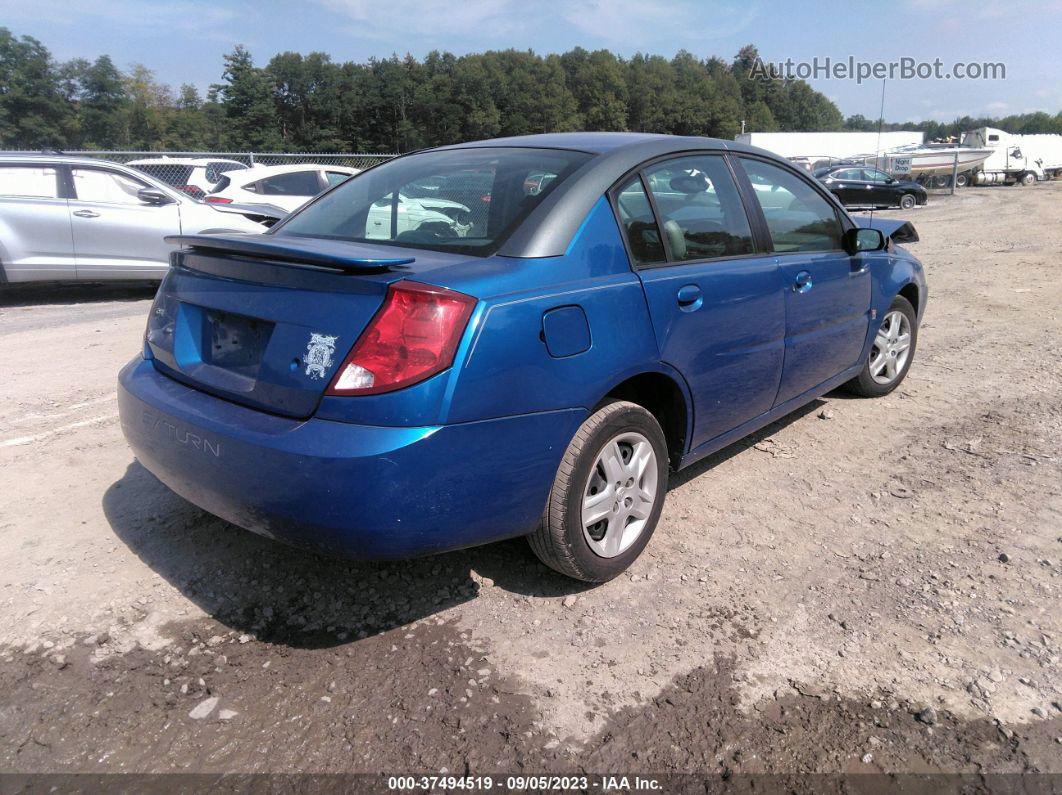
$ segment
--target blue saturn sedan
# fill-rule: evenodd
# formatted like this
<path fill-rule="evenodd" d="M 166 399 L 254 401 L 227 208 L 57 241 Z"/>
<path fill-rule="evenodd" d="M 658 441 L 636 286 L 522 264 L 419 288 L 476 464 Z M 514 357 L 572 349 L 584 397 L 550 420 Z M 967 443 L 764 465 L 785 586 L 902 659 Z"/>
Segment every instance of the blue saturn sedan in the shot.
<path fill-rule="evenodd" d="M 624 571 L 646 547 L 660 518 L 670 471 L 681 469 L 840 385 L 866 397 L 888 395 L 904 378 L 911 364 L 927 293 L 921 264 L 899 244 L 918 240 L 912 226 L 901 221 L 855 222 L 820 183 L 779 157 L 731 141 L 641 134 L 573 132 L 450 145 L 393 159 L 331 189 L 264 235 L 183 236 L 149 315 L 143 350 L 119 375 L 122 428 L 141 463 L 171 489 L 207 511 L 270 538 L 359 558 L 405 558 L 523 535 L 546 565 L 582 581 L 605 581 Z M 414 204 L 434 207 L 431 213 L 410 213 Z"/>

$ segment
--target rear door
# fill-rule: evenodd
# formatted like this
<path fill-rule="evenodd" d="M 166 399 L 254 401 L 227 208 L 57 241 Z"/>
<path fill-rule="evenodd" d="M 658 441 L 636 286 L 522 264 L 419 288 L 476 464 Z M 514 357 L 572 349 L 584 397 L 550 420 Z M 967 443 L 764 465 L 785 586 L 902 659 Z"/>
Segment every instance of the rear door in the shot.
<path fill-rule="evenodd" d="M 10 282 L 75 278 L 74 254 L 69 213 L 61 188 L 61 167 L 46 163 L 7 164 L 0 164 L 0 264 Z"/>
<path fill-rule="evenodd" d="M 870 186 L 870 204 L 881 207 L 887 207 L 896 204 L 897 199 L 894 195 L 893 180 L 885 173 L 876 169 L 864 168 L 863 172 L 864 178 Z"/>
<path fill-rule="evenodd" d="M 784 344 L 784 296 L 778 265 L 754 245 L 750 224 L 726 159 L 720 154 L 704 153 L 657 161 L 624 182 L 613 196 L 617 214 L 625 230 L 631 255 L 644 289 L 662 359 L 677 370 L 687 382 L 694 402 L 693 449 L 772 408 L 782 368 Z"/>
<path fill-rule="evenodd" d="M 153 205 L 144 203 L 137 196 L 138 190 L 151 186 L 122 172 L 95 166 L 72 166 L 74 197 L 69 202 L 78 280 L 159 278 L 166 274 L 171 246 L 163 241 L 164 236 L 181 234 L 179 204 Z"/>
<path fill-rule="evenodd" d="M 775 404 L 783 403 L 812 389 L 855 364 L 861 354 L 868 330 L 871 292 L 871 274 L 862 256 L 849 256 L 841 247 L 843 226 L 838 210 L 817 185 L 801 176 L 796 170 L 753 157 L 741 156 L 738 161 L 751 180 L 774 187 L 773 195 L 784 194 L 787 201 L 768 205 L 761 200 L 761 221 L 766 227 L 785 286 L 785 362 Z M 758 199 L 765 194 L 757 189 L 755 193 Z"/>

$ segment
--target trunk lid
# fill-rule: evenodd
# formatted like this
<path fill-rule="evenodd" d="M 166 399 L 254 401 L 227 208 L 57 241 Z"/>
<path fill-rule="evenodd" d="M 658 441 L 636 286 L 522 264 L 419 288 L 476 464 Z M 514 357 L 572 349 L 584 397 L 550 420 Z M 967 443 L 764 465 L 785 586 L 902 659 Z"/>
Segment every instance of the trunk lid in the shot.
<path fill-rule="evenodd" d="M 170 377 L 229 400 L 274 413 L 297 418 L 311 417 L 339 365 L 382 303 L 390 283 L 409 276 L 420 251 L 315 239 L 258 235 L 211 235 L 168 238 L 169 242 L 191 247 L 173 253 L 173 267 L 161 286 L 149 317 L 146 343 L 158 369 Z M 432 260 L 451 257 L 427 252 L 425 267 L 443 264 Z"/>

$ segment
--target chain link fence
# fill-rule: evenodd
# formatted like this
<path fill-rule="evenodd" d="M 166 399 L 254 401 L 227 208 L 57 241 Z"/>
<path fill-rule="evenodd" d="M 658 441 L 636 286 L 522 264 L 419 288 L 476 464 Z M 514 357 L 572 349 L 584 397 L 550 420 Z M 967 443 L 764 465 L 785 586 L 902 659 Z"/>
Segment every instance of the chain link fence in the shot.
<path fill-rule="evenodd" d="M 203 198 L 222 184 L 228 184 L 224 177 L 233 178 L 238 171 L 255 168 L 256 191 L 264 195 L 285 195 L 295 191 L 305 191 L 308 181 L 316 178 L 311 169 L 289 168 L 300 166 L 316 166 L 333 167 L 336 171 L 329 173 L 325 168 L 326 182 L 331 182 L 356 171 L 360 171 L 397 156 L 391 153 L 262 153 L 240 152 L 178 152 L 67 150 L 64 154 L 95 158 L 128 165 L 197 198 Z M 262 167 L 288 167 L 267 171 L 257 171 Z"/>

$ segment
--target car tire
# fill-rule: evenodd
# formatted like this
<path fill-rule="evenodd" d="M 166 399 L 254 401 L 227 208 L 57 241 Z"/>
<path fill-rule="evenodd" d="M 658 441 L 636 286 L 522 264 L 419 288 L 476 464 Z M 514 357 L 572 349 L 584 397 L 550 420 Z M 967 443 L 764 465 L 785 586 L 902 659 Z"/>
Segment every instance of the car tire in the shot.
<path fill-rule="evenodd" d="M 915 355 L 918 331 L 917 314 L 909 301 L 901 296 L 896 296 L 881 321 L 869 354 L 859 375 L 845 384 L 845 389 L 862 397 L 881 397 L 895 390 L 905 378 Z M 907 337 L 906 347 L 897 353 L 905 333 Z M 893 323 L 899 324 L 894 328 Z"/>
<path fill-rule="evenodd" d="M 899 201 L 899 207 L 905 210 L 909 210 L 916 206 L 917 202 L 916 197 L 912 194 L 907 193 L 902 195 Z"/>
<path fill-rule="evenodd" d="M 639 404 L 619 400 L 600 407 L 579 428 L 561 460 L 540 525 L 528 538 L 531 548 L 544 564 L 576 580 L 598 583 L 613 579 L 631 565 L 649 542 L 659 519 L 667 489 L 668 455 L 665 437 L 657 419 Z M 587 526 L 583 520 L 588 516 L 595 521 Z"/>

